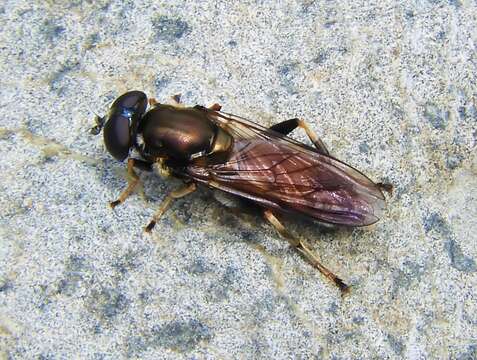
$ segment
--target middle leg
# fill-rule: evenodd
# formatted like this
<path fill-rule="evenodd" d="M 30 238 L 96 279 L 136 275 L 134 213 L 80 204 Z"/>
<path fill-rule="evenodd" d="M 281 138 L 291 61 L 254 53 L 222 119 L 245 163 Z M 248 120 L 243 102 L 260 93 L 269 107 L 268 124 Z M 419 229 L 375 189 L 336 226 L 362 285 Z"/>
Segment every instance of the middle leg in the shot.
<path fill-rule="evenodd" d="M 111 208 L 115 208 L 118 205 L 124 202 L 134 190 L 140 182 L 139 176 L 137 174 L 134 170 L 135 167 L 141 170 L 150 171 L 151 169 L 151 164 L 148 162 L 139 159 L 129 158 L 127 163 L 128 181 L 128 185 L 125 190 L 124 189 L 117 200 L 110 202 Z"/>
<path fill-rule="evenodd" d="M 164 199 L 159 208 L 154 215 L 153 218 L 146 227 L 145 230 L 148 233 L 152 231 L 157 222 L 160 218 L 170 206 L 172 204 L 173 200 L 181 198 L 195 191 L 197 187 L 195 183 L 190 183 L 172 192 Z"/>

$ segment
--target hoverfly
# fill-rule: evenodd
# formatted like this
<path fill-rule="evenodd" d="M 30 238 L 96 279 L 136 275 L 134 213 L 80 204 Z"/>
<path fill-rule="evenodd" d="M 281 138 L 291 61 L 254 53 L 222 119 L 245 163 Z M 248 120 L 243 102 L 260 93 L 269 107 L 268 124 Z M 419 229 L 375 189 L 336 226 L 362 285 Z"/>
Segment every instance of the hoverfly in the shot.
<path fill-rule="evenodd" d="M 164 175 L 170 175 L 184 180 L 184 185 L 167 196 L 144 231 L 150 232 L 163 214 L 175 199 L 183 197 L 195 191 L 200 184 L 249 200 L 262 208 L 265 217 L 283 237 L 323 274 L 337 285 L 345 293 L 349 287 L 337 276 L 321 264 L 306 242 L 295 237 L 279 221 L 277 214 L 298 214 L 325 223 L 355 227 L 370 225 L 378 221 L 385 204 L 383 190 L 390 191 L 391 185 L 373 182 L 362 173 L 330 155 L 325 145 L 304 120 L 296 119 L 287 120 L 267 128 L 240 117 L 220 111 L 222 106 L 215 104 L 208 108 L 201 106 L 183 107 L 176 96 L 176 105 L 161 104 L 152 98 L 148 100 L 146 94 L 140 91 L 130 91 L 117 98 L 111 106 L 107 115 L 103 117 L 96 116 L 96 125 L 91 132 L 97 134 L 103 129 L 105 146 L 113 157 L 120 161 L 127 159 L 127 167 L 130 178 L 128 185 L 116 201 L 110 202 L 113 208 L 123 202 L 140 182 L 134 168 L 149 171 L 154 168 Z M 296 128 L 302 128 L 311 140 L 313 147 L 286 136 Z"/>

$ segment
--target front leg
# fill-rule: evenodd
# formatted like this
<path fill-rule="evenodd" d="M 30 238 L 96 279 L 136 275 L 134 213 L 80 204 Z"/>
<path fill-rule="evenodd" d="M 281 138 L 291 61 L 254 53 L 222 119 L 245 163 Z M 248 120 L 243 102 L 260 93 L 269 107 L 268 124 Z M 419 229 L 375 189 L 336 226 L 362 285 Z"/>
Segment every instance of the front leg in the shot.
<path fill-rule="evenodd" d="M 139 176 L 137 174 L 134 170 L 134 167 L 143 170 L 147 171 L 151 171 L 151 163 L 142 160 L 131 158 L 129 158 L 127 165 L 128 181 L 128 185 L 125 190 L 124 189 L 117 200 L 110 202 L 111 208 L 115 208 L 118 205 L 124 202 L 127 198 L 134 190 L 140 182 Z"/>

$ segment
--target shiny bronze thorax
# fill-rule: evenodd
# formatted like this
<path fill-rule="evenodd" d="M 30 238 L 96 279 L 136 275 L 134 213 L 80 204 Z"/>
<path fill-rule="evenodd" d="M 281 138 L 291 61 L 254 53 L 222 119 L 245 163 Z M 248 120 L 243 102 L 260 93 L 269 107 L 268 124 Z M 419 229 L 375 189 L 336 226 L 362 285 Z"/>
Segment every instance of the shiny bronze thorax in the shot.
<path fill-rule="evenodd" d="M 233 143 L 233 139 L 231 135 L 208 119 L 200 108 L 184 108 L 161 104 L 157 104 L 144 115 L 138 130 L 138 136 L 142 137 L 142 141 L 138 141 L 138 149 L 143 156 L 151 161 L 155 161 L 160 158 L 165 158 L 177 162 L 187 162 L 192 160 L 209 162 L 216 158 L 225 158 Z"/>

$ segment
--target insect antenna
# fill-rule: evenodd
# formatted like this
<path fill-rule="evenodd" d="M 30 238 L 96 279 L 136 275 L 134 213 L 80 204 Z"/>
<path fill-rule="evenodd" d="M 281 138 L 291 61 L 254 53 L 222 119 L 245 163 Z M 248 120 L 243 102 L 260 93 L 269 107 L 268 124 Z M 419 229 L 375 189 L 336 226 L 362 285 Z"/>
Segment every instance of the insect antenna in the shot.
<path fill-rule="evenodd" d="M 90 127 L 89 133 L 93 135 L 98 135 L 101 131 L 105 123 L 106 117 L 107 116 L 101 116 L 91 109 L 90 105 L 88 104 L 87 106 L 90 112 L 94 113 L 95 115 L 94 120 L 95 124 L 91 129 Z M 99 96 L 103 97 L 105 95 L 103 94 Z"/>
<path fill-rule="evenodd" d="M 96 125 L 91 128 L 89 132 L 93 135 L 98 135 L 101 131 L 104 125 L 105 119 L 104 115 L 103 117 L 102 117 L 98 115 L 98 114 L 94 112 L 95 115 L 94 120 Z"/>

